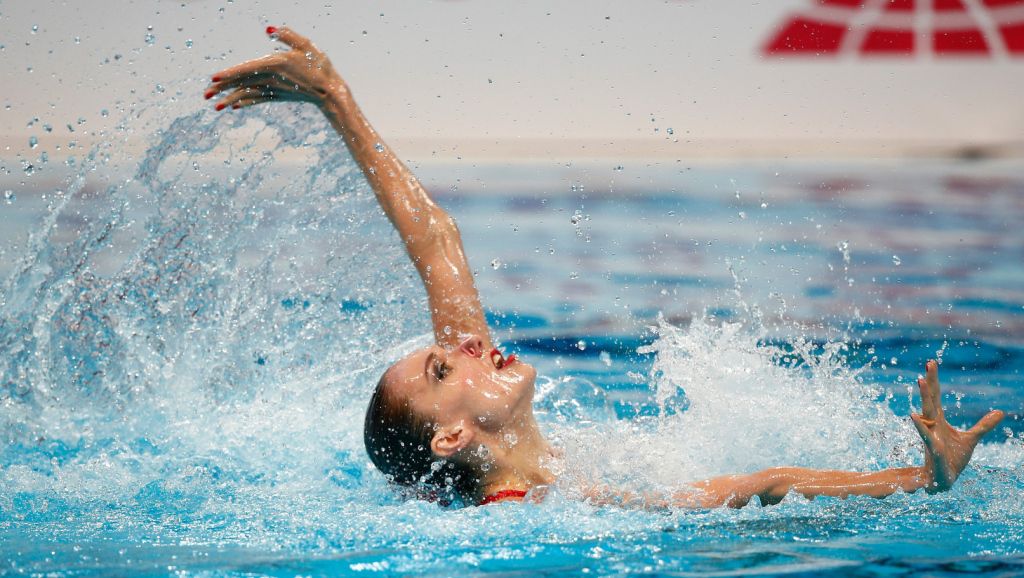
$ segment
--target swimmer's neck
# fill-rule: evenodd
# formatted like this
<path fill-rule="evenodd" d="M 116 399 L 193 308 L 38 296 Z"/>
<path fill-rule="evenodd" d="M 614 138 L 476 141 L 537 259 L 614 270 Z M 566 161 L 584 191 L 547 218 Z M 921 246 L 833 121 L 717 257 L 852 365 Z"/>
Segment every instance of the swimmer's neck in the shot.
<path fill-rule="evenodd" d="M 529 490 L 533 487 L 552 484 L 557 477 L 551 469 L 553 459 L 557 457 L 556 451 L 543 436 L 531 411 L 519 419 L 513 420 L 495 432 L 487 434 L 484 444 L 488 447 L 492 456 L 492 467 L 482 481 L 480 498 L 505 490 Z"/>

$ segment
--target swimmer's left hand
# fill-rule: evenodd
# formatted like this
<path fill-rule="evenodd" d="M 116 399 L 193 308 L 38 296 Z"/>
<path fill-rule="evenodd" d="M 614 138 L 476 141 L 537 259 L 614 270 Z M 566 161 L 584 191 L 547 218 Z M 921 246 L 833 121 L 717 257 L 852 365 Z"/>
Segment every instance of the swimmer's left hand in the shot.
<path fill-rule="evenodd" d="M 217 103 L 216 110 L 222 110 L 229 106 L 234 109 L 270 101 L 289 101 L 312 102 L 322 106 L 330 95 L 340 90 L 347 91 L 347 87 L 325 54 L 315 47 L 310 40 L 288 28 L 267 27 L 267 34 L 292 48 L 288 51 L 278 52 L 225 69 L 213 75 L 211 84 L 204 95 L 208 99 L 225 92 L 226 96 Z"/>
<path fill-rule="evenodd" d="M 999 410 L 991 411 L 979 420 L 973 427 L 966 431 L 957 430 L 946 421 L 941 402 L 941 393 L 938 378 L 938 363 L 931 359 L 926 365 L 926 376 L 918 379 L 922 405 L 922 414 L 911 414 L 912 420 L 925 444 L 925 469 L 931 472 L 931 484 L 926 486 L 926 491 L 931 492 L 945 491 L 949 489 L 969 462 L 975 448 L 983 436 L 993 430 L 1003 418 L 1005 414 Z"/>

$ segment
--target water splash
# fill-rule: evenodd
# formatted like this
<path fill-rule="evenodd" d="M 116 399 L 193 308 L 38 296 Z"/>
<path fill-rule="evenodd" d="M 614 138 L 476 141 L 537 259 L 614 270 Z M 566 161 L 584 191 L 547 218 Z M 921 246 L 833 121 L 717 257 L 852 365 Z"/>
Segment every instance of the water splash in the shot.
<path fill-rule="evenodd" d="M 25 519 L 43 502 L 106 501 L 130 523 L 132 506 L 181 522 L 232 513 L 233 524 L 260 523 L 267 518 L 239 516 L 238 503 L 261 502 L 281 514 L 293 500 L 316 500 L 355 486 L 366 472 L 358 432 L 366 393 L 393 354 L 390 347 L 426 329 L 425 307 L 404 255 L 343 145 L 328 136 L 329 126 L 310 111 L 285 107 L 250 115 L 190 115 L 171 122 L 145 154 L 131 178 L 124 179 L 121 164 L 107 162 L 110 144 L 95 150 L 33 238 L 3 290 L 0 312 L 0 345 L 8 354 L 0 358 L 0 428 L 5 440 L 0 498 L 6 518 Z"/>
<path fill-rule="evenodd" d="M 967 552 L 1019 552 L 1023 451 L 1017 438 L 979 448 L 977 465 L 954 491 L 942 497 L 898 496 L 884 503 L 792 500 L 770 511 L 649 513 L 596 508 L 571 500 L 571 482 L 598 477 L 630 487 L 665 487 L 714 474 L 788 464 L 865 469 L 914 462 L 915 433 L 880 400 L 887 394 L 860 379 L 841 343 L 775 342 L 760 326 L 756 307 L 737 323 L 721 324 L 706 316 L 683 328 L 659 322 L 650 392 L 659 407 L 658 416 L 630 421 L 616 419 L 614 395 L 592 380 L 571 376 L 542 378 L 537 403 L 545 423 L 566 449 L 566 480 L 544 505 L 443 511 L 433 504 L 399 501 L 371 469 L 361 447 L 361 423 L 365 400 L 381 369 L 398 355 L 429 340 L 425 301 L 413 271 L 359 172 L 319 114 L 310 108 L 280 107 L 229 115 L 193 114 L 164 123 L 140 159 L 116 147 L 120 134 L 79 161 L 80 173 L 49 199 L 50 209 L 0 293 L 0 395 L 0 529 L 15 528 L 0 543 L 0 552 L 36 552 L 35 570 L 129 567 L 125 557 L 151 558 L 160 572 L 173 562 L 146 546 L 172 544 L 217 560 L 214 569 L 287 568 L 291 560 L 306 574 L 314 564 L 332 574 L 367 571 L 465 573 L 524 560 L 591 560 L 608 574 L 671 564 L 658 549 L 673 538 L 708 549 L 756 536 L 776 544 L 779 535 L 815 540 L 872 530 L 908 536 L 918 529 L 910 516 L 952 516 L 1008 537 L 998 545 L 979 537 L 961 547 Z"/>
<path fill-rule="evenodd" d="M 584 484 L 598 480 L 629 488 L 667 490 L 683 483 L 725 474 L 749 472 L 782 465 L 864 471 L 923 463 L 921 442 L 908 418 L 894 414 L 888 403 L 895 392 L 862 378 L 868 366 L 854 367 L 848 358 L 849 346 L 842 340 L 819 344 L 800 338 L 779 342 L 758 321 L 721 322 L 706 313 L 685 327 L 675 326 L 660 318 L 654 330 L 658 338 L 640 351 L 657 355 L 650 372 L 654 398 L 661 410 L 656 417 L 625 423 L 585 412 L 573 401 L 550 402 L 579 386 L 581 380 L 566 380 L 574 385 L 558 389 L 549 383 L 540 385 L 541 405 L 551 413 L 569 415 L 558 429 L 558 437 L 568 449 L 570 477 Z M 1024 461 L 1021 444 L 993 434 L 994 442 L 979 448 L 978 459 L 1017 469 Z M 594 398 L 597 394 L 589 391 L 575 398 Z"/>

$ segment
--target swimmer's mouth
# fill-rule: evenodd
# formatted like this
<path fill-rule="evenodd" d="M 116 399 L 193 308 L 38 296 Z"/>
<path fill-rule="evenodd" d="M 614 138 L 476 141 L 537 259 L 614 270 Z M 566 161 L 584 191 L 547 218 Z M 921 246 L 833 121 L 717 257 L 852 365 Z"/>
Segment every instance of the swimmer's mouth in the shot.
<path fill-rule="evenodd" d="M 508 358 L 505 358 L 497 348 L 493 348 L 490 354 L 491 361 L 495 366 L 499 370 L 510 365 L 516 361 L 516 354 L 510 354 Z"/>

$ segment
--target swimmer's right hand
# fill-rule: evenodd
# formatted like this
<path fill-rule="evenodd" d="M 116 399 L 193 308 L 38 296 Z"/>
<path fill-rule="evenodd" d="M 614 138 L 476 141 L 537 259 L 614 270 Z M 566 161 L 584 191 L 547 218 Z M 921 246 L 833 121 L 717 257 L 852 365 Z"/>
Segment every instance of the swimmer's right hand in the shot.
<path fill-rule="evenodd" d="M 347 92 L 347 87 L 325 54 L 315 47 L 310 40 L 286 27 L 270 27 L 266 29 L 267 34 L 287 45 L 291 49 L 244 62 L 218 72 L 212 76 L 212 83 L 204 94 L 208 100 L 219 94 L 227 93 L 216 105 L 216 111 L 229 107 L 236 109 L 268 101 L 287 101 L 310 102 L 323 105 L 331 94 L 336 94 L 340 91 Z"/>

